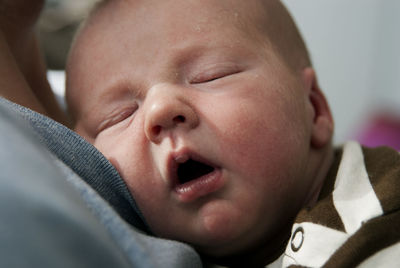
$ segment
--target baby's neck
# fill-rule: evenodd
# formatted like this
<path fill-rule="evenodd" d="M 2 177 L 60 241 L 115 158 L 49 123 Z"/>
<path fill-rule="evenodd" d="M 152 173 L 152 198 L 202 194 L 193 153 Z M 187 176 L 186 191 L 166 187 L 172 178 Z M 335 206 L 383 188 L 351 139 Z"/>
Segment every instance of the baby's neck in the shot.
<path fill-rule="evenodd" d="M 313 177 L 313 181 L 311 185 L 310 190 L 303 203 L 303 207 L 313 207 L 318 200 L 320 195 L 321 190 L 325 182 L 328 173 L 332 165 L 334 158 L 334 152 L 333 148 L 331 144 L 328 144 L 324 150 L 318 153 L 317 157 L 315 157 L 316 160 L 311 159 L 311 167 L 311 171 L 309 175 L 307 175 Z"/>

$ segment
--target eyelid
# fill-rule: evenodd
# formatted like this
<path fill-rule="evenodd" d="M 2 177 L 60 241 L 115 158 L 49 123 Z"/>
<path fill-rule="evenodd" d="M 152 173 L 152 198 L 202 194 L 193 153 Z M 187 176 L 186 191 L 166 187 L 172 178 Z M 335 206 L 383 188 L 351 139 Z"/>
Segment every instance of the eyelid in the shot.
<path fill-rule="evenodd" d="M 191 78 L 190 81 L 191 84 L 196 84 L 210 82 L 221 78 L 241 72 L 241 71 L 240 67 L 236 65 L 224 64 L 223 65 L 213 66 L 215 67 L 205 69 L 205 71 L 203 71 Z"/>
<path fill-rule="evenodd" d="M 122 109 L 123 110 L 119 109 L 117 111 L 110 113 L 112 114 L 100 123 L 97 129 L 97 133 L 99 133 L 104 130 L 114 125 L 115 125 L 129 117 L 138 109 L 138 104 L 134 104 L 136 105 L 132 106 Z"/>

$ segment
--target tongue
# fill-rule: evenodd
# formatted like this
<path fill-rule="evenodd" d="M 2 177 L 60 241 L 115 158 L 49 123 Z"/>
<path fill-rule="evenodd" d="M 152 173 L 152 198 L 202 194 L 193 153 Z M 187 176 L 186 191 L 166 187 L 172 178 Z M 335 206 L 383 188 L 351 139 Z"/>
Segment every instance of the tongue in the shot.
<path fill-rule="evenodd" d="M 177 173 L 179 182 L 181 184 L 183 184 L 192 180 L 196 179 L 209 173 L 213 171 L 215 169 L 214 168 L 208 165 L 189 159 L 188 161 L 180 165 L 179 165 Z"/>

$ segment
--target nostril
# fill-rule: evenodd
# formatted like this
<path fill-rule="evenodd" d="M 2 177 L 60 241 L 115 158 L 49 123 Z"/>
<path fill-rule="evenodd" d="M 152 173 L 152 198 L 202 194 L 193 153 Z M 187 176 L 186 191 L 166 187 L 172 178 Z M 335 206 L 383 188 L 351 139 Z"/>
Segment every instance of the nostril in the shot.
<path fill-rule="evenodd" d="M 162 127 L 158 125 L 156 126 L 154 126 L 152 130 L 154 135 L 159 135 L 161 131 Z"/>
<path fill-rule="evenodd" d="M 179 116 L 174 117 L 173 121 L 175 122 L 173 123 L 184 123 L 186 119 L 185 118 L 185 117 L 181 115 L 177 115 Z"/>
<path fill-rule="evenodd" d="M 176 116 L 172 119 L 172 123 L 171 121 L 169 121 L 173 124 L 169 125 L 156 125 L 151 128 L 151 131 L 153 135 L 157 136 L 161 133 L 163 128 L 166 128 L 173 127 L 173 125 L 177 124 L 184 123 L 186 120 L 185 116 L 179 115 L 177 116 Z"/>

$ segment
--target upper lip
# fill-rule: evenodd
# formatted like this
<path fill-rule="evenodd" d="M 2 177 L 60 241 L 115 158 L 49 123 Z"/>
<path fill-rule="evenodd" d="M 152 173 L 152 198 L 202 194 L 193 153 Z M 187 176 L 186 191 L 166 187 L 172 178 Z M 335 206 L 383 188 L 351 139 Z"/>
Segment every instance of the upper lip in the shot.
<path fill-rule="evenodd" d="M 167 180 L 171 183 L 172 187 L 173 187 L 179 184 L 178 171 L 178 169 L 179 165 L 184 163 L 191 159 L 198 162 L 205 164 L 214 168 L 214 169 L 218 167 L 217 166 L 198 154 L 197 154 L 192 151 L 188 149 L 183 149 L 175 152 L 171 152 L 168 156 L 167 165 Z"/>

